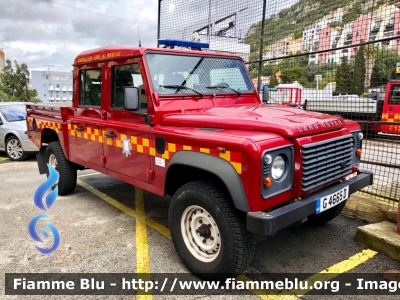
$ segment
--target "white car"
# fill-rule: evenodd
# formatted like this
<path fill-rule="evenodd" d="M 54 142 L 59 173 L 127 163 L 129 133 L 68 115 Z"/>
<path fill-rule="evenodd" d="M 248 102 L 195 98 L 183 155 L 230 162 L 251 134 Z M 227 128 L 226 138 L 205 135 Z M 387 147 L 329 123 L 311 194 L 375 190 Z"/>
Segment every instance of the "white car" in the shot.
<path fill-rule="evenodd" d="M 35 144 L 29 139 L 27 135 L 26 112 L 26 102 L 0 102 L 0 151 L 5 151 L 10 160 L 17 161 L 25 160 L 30 154 L 37 153 L 39 150 Z"/>

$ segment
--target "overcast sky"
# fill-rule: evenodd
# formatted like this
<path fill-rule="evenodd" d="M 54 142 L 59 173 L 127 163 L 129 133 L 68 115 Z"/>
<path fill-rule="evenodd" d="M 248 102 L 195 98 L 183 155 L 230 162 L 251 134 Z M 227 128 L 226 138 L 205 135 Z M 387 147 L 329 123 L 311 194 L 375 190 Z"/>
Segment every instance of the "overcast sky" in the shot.
<path fill-rule="evenodd" d="M 87 50 L 112 44 L 130 45 L 138 46 L 138 25 L 140 28 L 141 46 L 156 46 L 157 30 L 157 20 L 158 0 L 10 0 L 0 0 L 0 46 L 5 53 L 7 59 L 16 60 L 20 63 L 26 63 L 31 71 L 48 69 L 42 65 L 54 65 L 53 71 L 72 71 L 72 64 L 75 58 L 79 53 Z"/>

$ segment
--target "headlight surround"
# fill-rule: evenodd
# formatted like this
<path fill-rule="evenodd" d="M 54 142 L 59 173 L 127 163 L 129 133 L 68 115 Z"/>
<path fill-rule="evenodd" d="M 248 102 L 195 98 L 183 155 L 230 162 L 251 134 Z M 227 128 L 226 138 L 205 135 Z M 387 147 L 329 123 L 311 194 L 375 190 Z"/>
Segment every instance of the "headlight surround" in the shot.
<path fill-rule="evenodd" d="M 273 161 L 271 169 L 271 174 L 273 179 L 278 180 L 282 177 L 285 172 L 286 168 L 286 163 L 284 158 L 280 155 L 277 155 Z"/>

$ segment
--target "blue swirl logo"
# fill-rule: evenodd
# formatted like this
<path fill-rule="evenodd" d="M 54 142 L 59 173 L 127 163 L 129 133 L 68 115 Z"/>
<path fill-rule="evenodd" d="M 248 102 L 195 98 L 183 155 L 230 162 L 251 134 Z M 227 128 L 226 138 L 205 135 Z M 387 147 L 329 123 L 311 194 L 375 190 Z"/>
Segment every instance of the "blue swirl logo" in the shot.
<path fill-rule="evenodd" d="M 47 190 L 51 189 L 57 182 L 59 178 L 58 172 L 51 166 L 47 164 L 49 171 L 49 176 L 47 180 L 42 184 L 38 188 L 35 193 L 34 198 L 34 204 L 40 209 L 46 211 L 46 209 L 42 200 Z M 56 250 L 60 243 L 60 236 L 58 231 L 55 226 L 46 222 L 42 225 L 46 225 L 50 230 L 54 238 L 53 245 L 49 248 L 43 248 L 35 246 L 38 251 L 44 254 L 48 254 Z M 51 218 L 46 214 L 40 214 L 31 220 L 28 226 L 28 231 L 30 235 L 35 241 L 43 243 L 43 240 L 39 236 L 36 230 L 36 227 L 40 219 L 45 218 Z M 48 210 L 53 205 L 57 197 L 58 193 L 58 186 L 57 186 L 46 196 L 45 203 Z M 48 233 L 45 229 L 41 229 L 41 233 L 42 233 L 44 237 L 48 238 Z"/>

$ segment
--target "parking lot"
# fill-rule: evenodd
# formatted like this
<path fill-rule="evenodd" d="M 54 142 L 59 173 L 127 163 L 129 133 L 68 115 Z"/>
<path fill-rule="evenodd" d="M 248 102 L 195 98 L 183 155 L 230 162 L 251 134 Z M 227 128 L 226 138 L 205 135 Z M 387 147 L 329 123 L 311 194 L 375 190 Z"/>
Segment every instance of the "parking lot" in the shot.
<path fill-rule="evenodd" d="M 170 239 L 167 219 L 169 203 L 169 198 L 156 196 L 114 179 L 90 170 L 78 172 L 78 185 L 74 193 L 68 196 L 59 196 L 52 207 L 46 213 L 51 217 L 51 223 L 60 231 L 61 243 L 57 250 L 47 255 L 39 253 L 34 246 L 38 244 L 28 235 L 27 226 L 31 219 L 42 212 L 33 203 L 34 194 L 38 186 L 47 179 L 44 175 L 39 175 L 34 157 L 24 162 L 12 162 L 6 158 L 5 154 L 0 152 L 0 179 L 1 185 L 0 210 L 1 214 L 0 239 L 0 268 L 2 279 L 5 273 L 27 272 L 72 273 L 188 273 L 177 255 Z M 379 280 L 384 280 L 383 273 L 389 270 L 400 269 L 400 263 L 368 249 L 354 240 L 357 227 L 364 224 L 359 221 L 340 216 L 323 227 L 316 227 L 305 224 L 297 224 L 279 232 L 274 238 L 257 237 L 256 253 L 250 269 L 241 278 L 251 278 L 252 274 L 265 273 L 302 273 L 306 274 L 333 273 L 335 277 L 345 273 L 378 273 Z M 188 299 L 210 298 L 210 296 L 159 296 L 153 295 L 146 299 L 173 299 L 177 298 Z M 278 295 L 271 297 L 254 295 L 249 290 L 245 299 L 278 299 L 286 297 Z M 131 299 L 135 296 L 96 296 L 96 299 Z M 328 299 L 332 296 L 311 296 L 306 293 L 301 299 Z M 334 296 L 338 299 L 364 299 L 366 296 Z M 52 296 L 25 296 L 30 299 L 48 299 Z M 66 299 L 88 299 L 88 296 L 67 296 Z M 238 296 L 216 296 L 212 299 L 232 299 Z M 5 299 L 16 299 L 22 296 L 0 296 Z M 379 296 L 383 299 L 395 299 L 396 296 Z M 4 295 L 4 280 L 2 280 L 0 293 Z"/>

